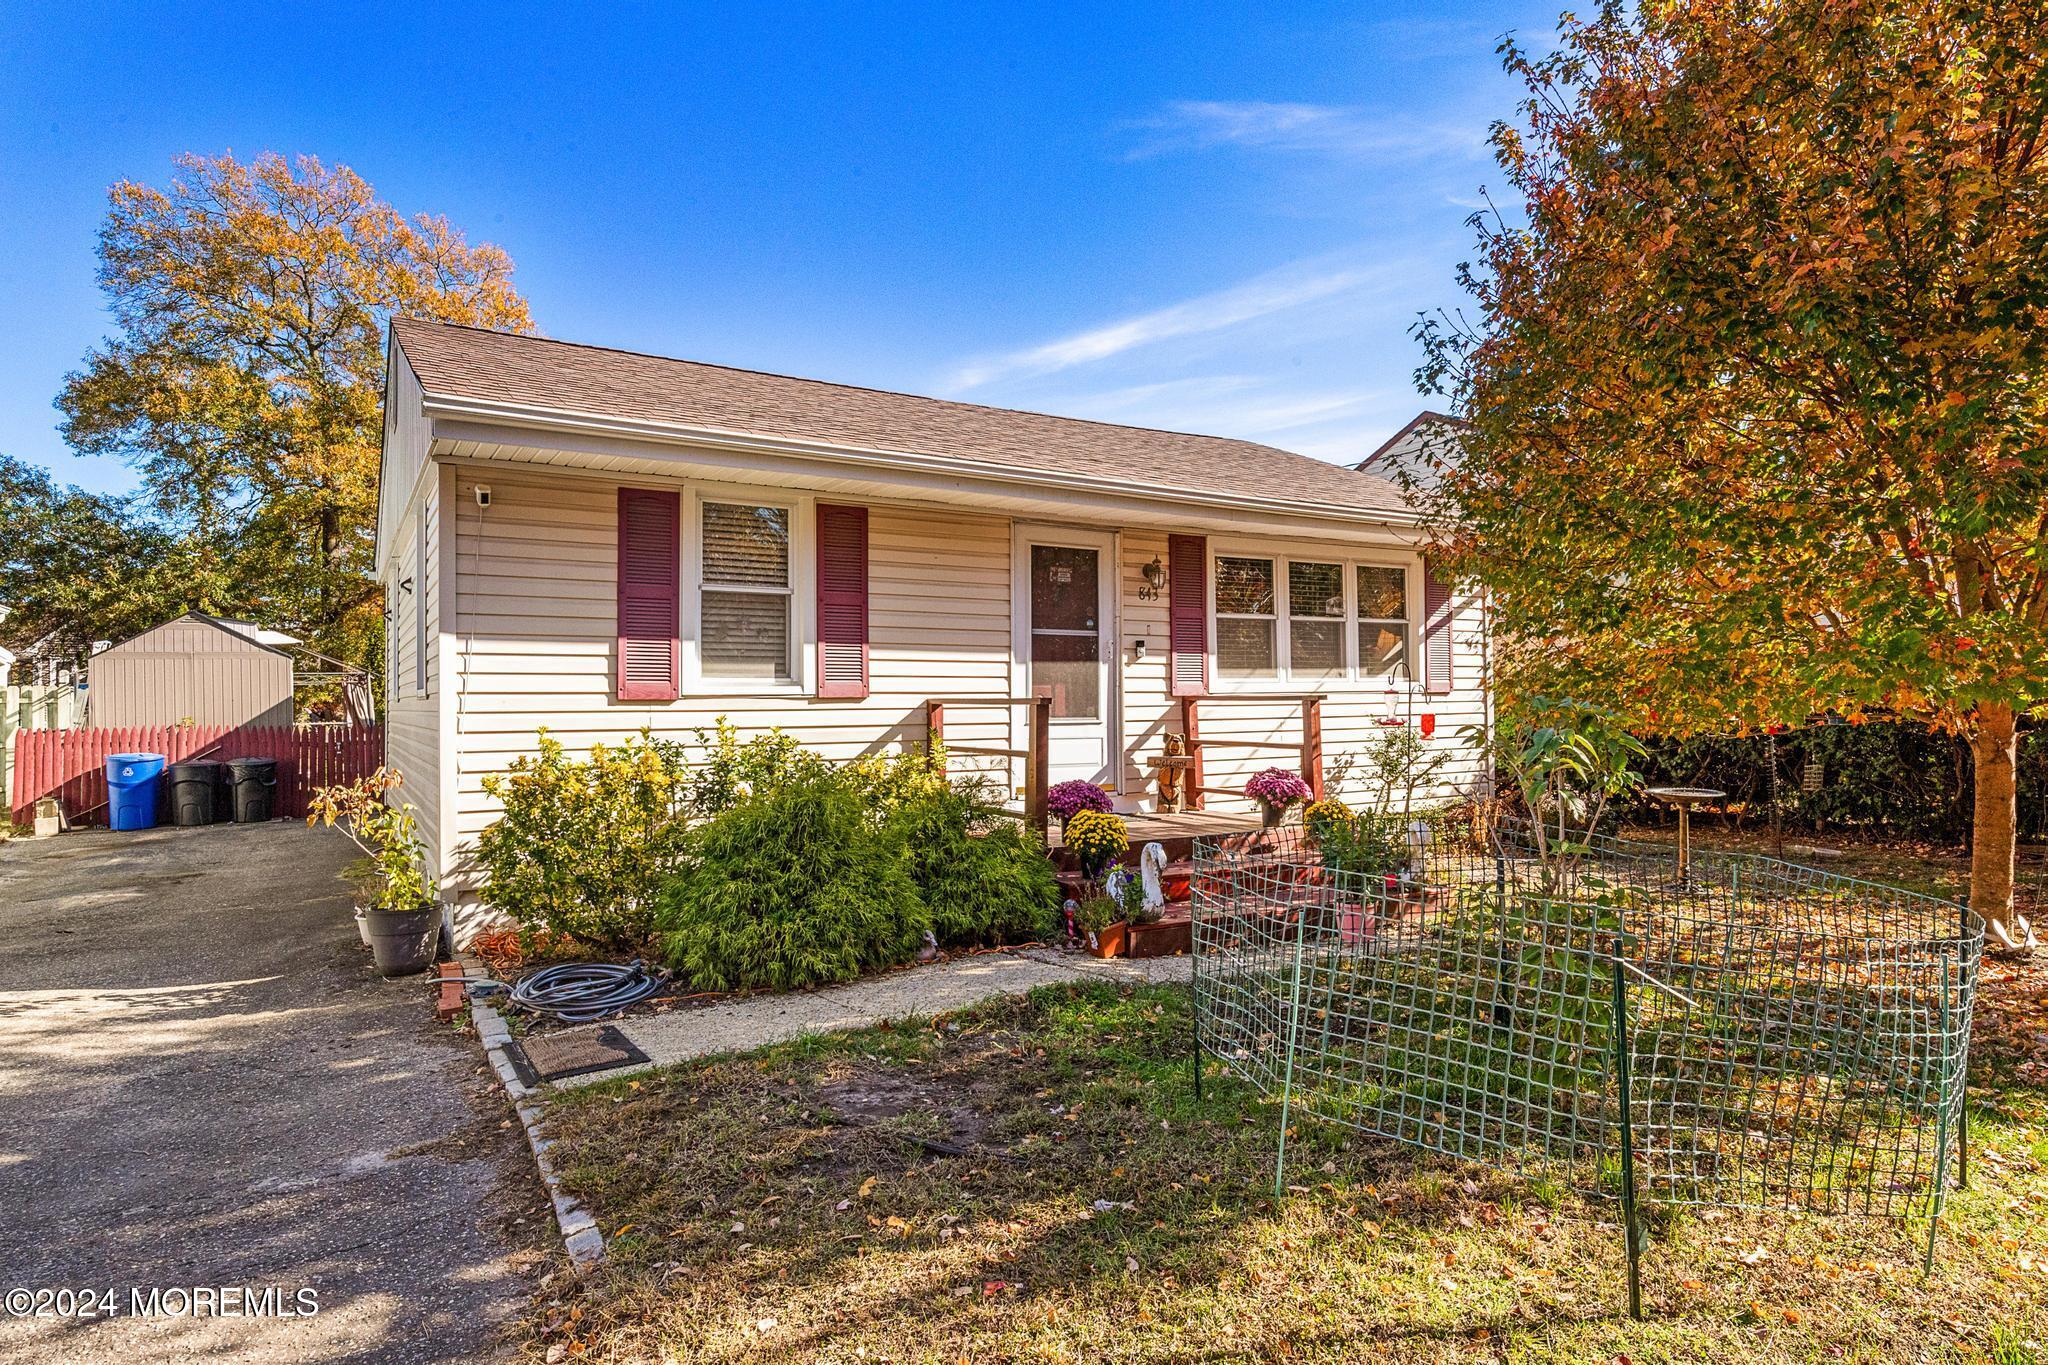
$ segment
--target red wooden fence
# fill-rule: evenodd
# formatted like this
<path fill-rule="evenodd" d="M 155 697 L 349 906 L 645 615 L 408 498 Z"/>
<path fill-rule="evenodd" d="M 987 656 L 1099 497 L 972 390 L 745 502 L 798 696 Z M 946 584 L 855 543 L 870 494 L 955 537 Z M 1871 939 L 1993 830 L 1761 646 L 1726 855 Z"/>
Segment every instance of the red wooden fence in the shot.
<path fill-rule="evenodd" d="M 345 782 L 372 772 L 383 762 L 384 734 L 380 725 L 347 729 L 211 726 L 89 728 L 69 730 L 23 730 L 16 732 L 12 790 L 9 796 L 14 822 L 29 823 L 38 798 L 57 796 L 72 823 L 102 825 L 107 819 L 106 757 L 116 753 L 143 752 L 164 754 L 173 763 L 189 759 L 273 758 L 277 760 L 277 812 L 284 817 L 303 817 L 310 794 L 321 786 Z"/>

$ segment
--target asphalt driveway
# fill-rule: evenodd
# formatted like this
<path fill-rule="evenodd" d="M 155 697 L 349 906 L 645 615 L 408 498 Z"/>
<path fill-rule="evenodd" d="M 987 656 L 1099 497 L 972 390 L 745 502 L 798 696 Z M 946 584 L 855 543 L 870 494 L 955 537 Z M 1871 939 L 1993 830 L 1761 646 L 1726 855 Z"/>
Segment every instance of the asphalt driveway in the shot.
<path fill-rule="evenodd" d="M 91 1291 L 100 1322 L 19 1316 L 20 1295 L 0 1306 L 0 1359 L 106 1360 L 423 1361 L 490 1358 L 502 1324 L 522 1310 L 527 1292 L 513 1234 L 547 1216 L 519 1137 L 466 1045 L 432 1021 L 422 983 L 378 981 L 353 931 L 348 890 L 335 876 L 354 851 L 339 835 L 289 823 L 0 841 L 0 1289 Z M 206 1289 L 221 1303 L 211 1314 L 190 1309 Z"/>

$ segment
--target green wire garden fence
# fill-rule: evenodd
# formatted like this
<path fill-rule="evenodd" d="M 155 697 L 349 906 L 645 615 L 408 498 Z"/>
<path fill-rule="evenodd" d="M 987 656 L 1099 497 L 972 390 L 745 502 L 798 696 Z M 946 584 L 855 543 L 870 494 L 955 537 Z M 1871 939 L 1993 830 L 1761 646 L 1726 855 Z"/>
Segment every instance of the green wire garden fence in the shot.
<path fill-rule="evenodd" d="M 1433 819 L 1398 823 L 1393 840 L 1365 841 L 1295 828 L 1202 839 L 1195 845 L 1193 887 L 1195 1078 L 1206 1054 L 1282 1105 L 1275 1196 L 1285 1192 L 1287 1127 L 1298 1112 L 1429 1151 L 1562 1181 L 1620 1203 L 1631 1315 L 1640 1316 L 1641 1201 L 1928 1219 L 1927 1266 L 1946 1190 L 1968 1180 L 1964 1088 L 1971 1011 L 1985 926 L 1965 905 L 1764 857 L 1696 851 L 1682 868 L 1671 845 L 1555 832 L 1512 820 L 1482 831 L 1467 822 Z"/>

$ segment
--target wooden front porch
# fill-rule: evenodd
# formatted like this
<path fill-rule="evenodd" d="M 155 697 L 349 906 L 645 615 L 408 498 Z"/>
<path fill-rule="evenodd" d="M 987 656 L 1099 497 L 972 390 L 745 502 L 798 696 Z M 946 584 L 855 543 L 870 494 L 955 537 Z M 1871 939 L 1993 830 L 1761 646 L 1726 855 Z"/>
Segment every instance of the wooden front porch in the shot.
<path fill-rule="evenodd" d="M 1179 698 L 1181 756 L 1173 760 L 1183 813 L 1138 813 L 1125 816 L 1134 849 L 1153 839 L 1168 844 L 1170 856 L 1186 856 L 1173 850 L 1205 835 L 1234 833 L 1259 827 L 1258 812 L 1211 812 L 1204 808 L 1209 795 L 1243 797 L 1239 789 L 1206 784 L 1204 754 L 1213 748 L 1263 752 L 1296 762 L 1314 801 L 1324 797 L 1322 697 L 1313 694 L 1280 698 Z M 1052 697 L 1042 689 L 1030 696 L 1002 697 L 932 698 L 925 703 L 927 747 L 965 756 L 1021 761 L 1024 775 L 1021 806 L 1011 809 L 1030 829 L 1046 831 L 1049 850 L 1061 847 L 1057 833 L 1048 829 L 1049 743 Z M 1200 708 L 1248 700 L 1268 705 L 1277 700 L 1299 705 L 1299 742 L 1204 737 L 1200 730 Z M 1028 707 L 1023 748 L 949 743 L 944 739 L 948 709 L 1008 710 Z M 1161 779 L 1159 760 L 1153 762 L 1155 784 Z"/>
<path fill-rule="evenodd" d="M 1263 821 L 1257 811 L 1216 811 L 1200 810 L 1176 814 L 1164 813 L 1137 813 L 1124 815 L 1132 849 L 1141 849 L 1145 843 L 1157 841 L 1165 845 L 1170 857 L 1186 856 L 1175 852 L 1175 845 L 1187 845 L 1201 837 L 1245 832 L 1258 829 Z M 1064 846 L 1057 826 L 1048 826 L 1048 848 L 1057 851 Z"/>

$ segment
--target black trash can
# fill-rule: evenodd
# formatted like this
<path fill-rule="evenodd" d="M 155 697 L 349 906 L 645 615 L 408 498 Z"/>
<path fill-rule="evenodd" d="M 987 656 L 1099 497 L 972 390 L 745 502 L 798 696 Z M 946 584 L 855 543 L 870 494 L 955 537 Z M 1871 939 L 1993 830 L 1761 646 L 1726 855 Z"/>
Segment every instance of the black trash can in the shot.
<path fill-rule="evenodd" d="M 167 784 L 169 791 L 169 824 L 186 827 L 211 824 L 220 818 L 218 798 L 221 789 L 224 764 L 211 760 L 195 760 L 172 764 L 167 771 Z"/>
<path fill-rule="evenodd" d="M 235 803 L 235 787 L 233 770 L 228 761 L 215 762 L 216 787 L 213 810 L 213 815 L 215 823 L 232 823 L 234 819 Z"/>
<path fill-rule="evenodd" d="M 276 760 L 264 758 L 241 758 L 228 761 L 234 794 L 233 813 L 234 823 L 257 823 L 269 821 L 275 817 Z"/>

